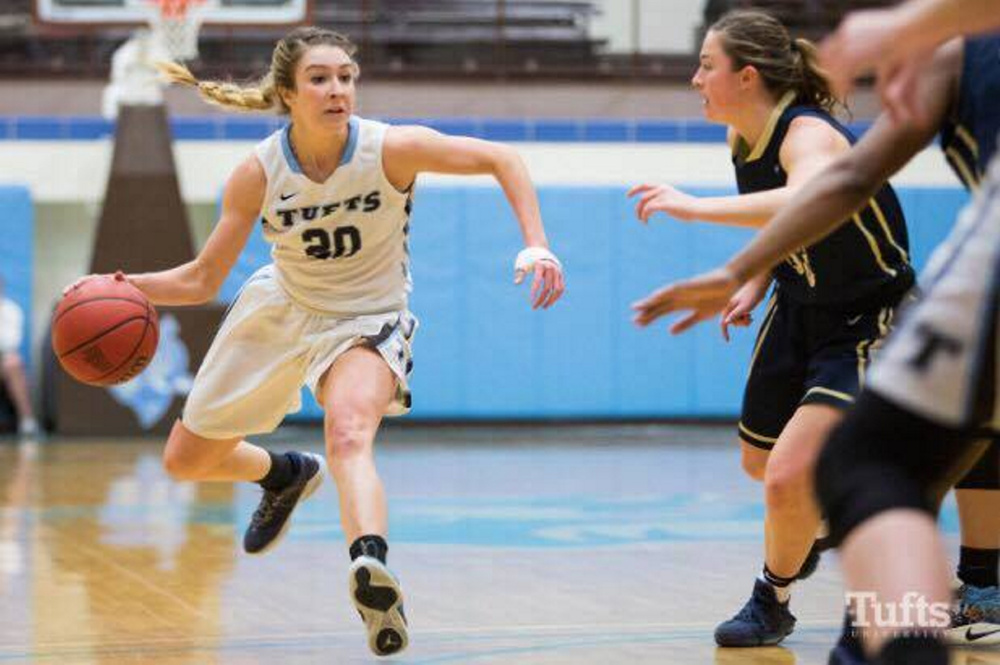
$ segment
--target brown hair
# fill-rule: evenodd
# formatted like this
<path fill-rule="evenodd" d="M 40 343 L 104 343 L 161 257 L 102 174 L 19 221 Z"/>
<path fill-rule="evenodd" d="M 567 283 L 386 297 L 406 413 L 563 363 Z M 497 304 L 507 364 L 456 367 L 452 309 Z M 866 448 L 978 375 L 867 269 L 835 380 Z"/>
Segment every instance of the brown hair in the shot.
<path fill-rule="evenodd" d="M 313 46 L 325 45 L 339 47 L 353 60 L 357 49 L 350 39 L 340 33 L 316 27 L 302 27 L 294 30 L 280 40 L 273 50 L 270 71 L 256 85 L 244 86 L 229 82 L 209 81 L 200 81 L 183 65 L 172 62 L 159 63 L 158 67 L 164 76 L 171 82 L 198 88 L 201 97 L 211 103 L 231 109 L 247 111 L 276 111 L 281 114 L 286 114 L 290 111 L 278 93 L 278 89 L 295 90 L 295 69 L 302 55 Z"/>
<path fill-rule="evenodd" d="M 750 10 L 735 10 L 726 13 L 711 26 L 710 30 L 719 34 L 724 52 L 733 60 L 735 71 L 752 65 L 759 73 L 767 89 L 778 99 L 791 89 L 796 92 L 796 102 L 815 105 L 831 112 L 840 102 L 833 92 L 825 72 L 819 67 L 816 47 L 808 40 L 799 38 L 793 40 L 784 25 L 774 17 L 762 11 Z"/>

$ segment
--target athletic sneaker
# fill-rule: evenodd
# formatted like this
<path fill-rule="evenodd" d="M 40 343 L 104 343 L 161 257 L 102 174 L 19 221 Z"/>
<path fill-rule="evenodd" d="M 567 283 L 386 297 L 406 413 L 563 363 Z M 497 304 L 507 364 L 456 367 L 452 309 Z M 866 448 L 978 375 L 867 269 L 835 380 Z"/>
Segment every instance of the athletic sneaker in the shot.
<path fill-rule="evenodd" d="M 793 631 L 796 620 L 789 610 L 788 603 L 779 603 L 772 585 L 757 579 L 751 597 L 737 615 L 716 627 L 715 640 L 719 646 L 730 647 L 752 647 L 773 645 L 778 643 Z"/>
<path fill-rule="evenodd" d="M 284 535 L 290 523 L 291 514 L 300 503 L 313 494 L 323 480 L 323 459 L 315 454 L 293 452 L 299 461 L 299 470 L 289 485 L 278 491 L 265 490 L 256 510 L 244 535 L 244 550 L 250 554 L 263 554 L 279 542 Z"/>
<path fill-rule="evenodd" d="M 943 640 L 948 644 L 962 646 L 990 646 L 1000 644 L 1000 587 L 978 587 L 970 585 L 962 585 L 958 591 L 958 608 L 952 612 L 950 627 L 944 631 Z"/>
<path fill-rule="evenodd" d="M 352 562 L 349 572 L 349 580 L 351 599 L 364 622 L 368 633 L 368 643 L 371 651 L 380 656 L 387 656 L 404 650 L 408 644 L 407 623 L 403 607 L 403 595 L 398 581 L 385 565 L 374 557 L 360 556 Z"/>

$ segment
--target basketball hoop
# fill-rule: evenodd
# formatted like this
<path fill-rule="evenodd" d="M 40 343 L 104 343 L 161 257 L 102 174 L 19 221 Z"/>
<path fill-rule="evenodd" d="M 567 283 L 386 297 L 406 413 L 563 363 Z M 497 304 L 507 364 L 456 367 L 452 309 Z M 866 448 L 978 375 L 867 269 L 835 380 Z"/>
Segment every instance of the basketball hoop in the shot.
<path fill-rule="evenodd" d="M 198 35 L 205 11 L 215 3 L 208 0 L 144 0 L 149 10 L 149 22 L 154 40 L 160 43 L 175 61 L 195 60 L 198 56 Z"/>

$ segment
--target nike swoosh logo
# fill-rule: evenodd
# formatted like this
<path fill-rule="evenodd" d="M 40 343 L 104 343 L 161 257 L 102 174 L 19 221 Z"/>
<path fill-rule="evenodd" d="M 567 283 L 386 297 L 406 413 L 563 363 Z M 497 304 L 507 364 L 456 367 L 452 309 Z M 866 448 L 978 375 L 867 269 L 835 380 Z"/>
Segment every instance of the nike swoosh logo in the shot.
<path fill-rule="evenodd" d="M 851 318 L 850 317 L 847 321 L 847 325 L 852 326 L 858 323 L 861 319 L 863 315 L 858 315 L 858 316 Z"/>
<path fill-rule="evenodd" d="M 981 633 L 974 633 L 971 627 L 966 630 L 965 636 L 966 640 L 970 642 L 976 641 L 983 638 L 996 634 L 1000 633 L 1000 628 L 991 630 L 985 631 Z"/>
<path fill-rule="evenodd" d="M 293 193 L 287 195 L 283 194 L 279 195 L 279 197 L 281 201 L 285 201 L 290 199 L 297 195 L 297 193 Z"/>

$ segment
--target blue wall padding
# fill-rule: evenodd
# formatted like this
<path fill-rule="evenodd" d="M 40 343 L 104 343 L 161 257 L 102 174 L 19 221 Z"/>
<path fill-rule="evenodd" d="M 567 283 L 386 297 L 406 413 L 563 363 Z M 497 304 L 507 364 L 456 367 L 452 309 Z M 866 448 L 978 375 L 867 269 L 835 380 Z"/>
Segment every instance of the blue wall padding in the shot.
<path fill-rule="evenodd" d="M 34 210 L 28 187 L 13 185 L 0 185 L 0 237 L 4 238 L 0 244 L 0 276 L 4 281 L 3 294 L 22 307 L 25 323 L 21 351 L 23 361 L 30 366 L 31 360 L 30 347 L 32 311 L 32 281 L 34 258 L 33 244 L 34 230 Z"/>
<path fill-rule="evenodd" d="M 646 227 L 634 218 L 634 203 L 625 198 L 625 187 L 547 186 L 538 190 L 550 243 L 565 264 L 568 288 L 561 302 L 546 312 L 530 310 L 527 285 L 512 286 L 512 262 L 522 243 L 517 224 L 499 187 L 425 187 L 417 190 L 411 228 L 415 288 L 410 305 L 422 322 L 415 344 L 414 418 L 526 418 L 731 417 L 737 415 L 756 328 L 735 330 L 730 345 L 722 341 L 717 322 L 706 323 L 680 338 L 668 335 L 665 322 L 643 330 L 632 325 L 630 304 L 663 284 L 715 267 L 748 242 L 751 230 L 673 221 L 660 214 Z M 898 191 L 909 219 L 913 257 L 922 266 L 931 248 L 945 236 L 967 195 L 958 188 L 912 188 Z M 224 301 L 232 298 L 243 280 L 270 257 L 257 229 L 222 291 Z M 314 418 L 322 413 L 309 398 L 299 417 Z M 685 188 L 696 195 L 730 194 L 732 190 Z"/>
<path fill-rule="evenodd" d="M 970 199 L 966 191 L 957 187 L 951 188 L 938 187 L 936 188 L 910 188 L 897 190 L 907 218 L 911 244 L 911 259 L 918 268 L 923 268 L 931 252 L 948 234 L 953 226 L 958 212 Z"/>

